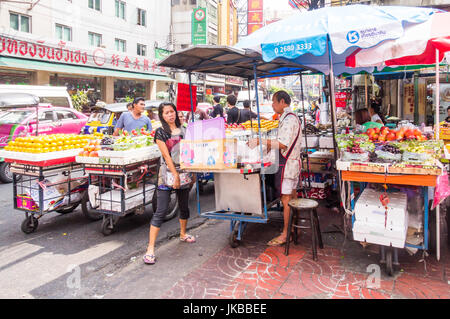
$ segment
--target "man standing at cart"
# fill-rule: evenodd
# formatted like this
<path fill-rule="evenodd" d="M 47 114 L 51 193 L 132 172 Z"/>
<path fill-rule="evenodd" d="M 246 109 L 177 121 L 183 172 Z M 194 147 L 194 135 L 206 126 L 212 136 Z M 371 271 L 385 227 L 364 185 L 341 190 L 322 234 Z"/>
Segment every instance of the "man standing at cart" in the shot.
<path fill-rule="evenodd" d="M 278 149 L 279 153 L 279 165 L 277 173 L 275 175 L 275 187 L 283 205 L 283 210 L 284 224 L 282 233 L 267 243 L 271 246 L 285 245 L 288 232 L 288 225 L 290 209 L 288 204 L 290 200 L 297 198 L 297 189 L 299 182 L 301 159 L 301 126 L 297 115 L 293 113 L 290 107 L 291 99 L 289 95 L 286 91 L 281 90 L 274 94 L 272 100 L 272 106 L 274 111 L 281 116 L 276 140 L 272 139 L 262 140 L 263 145 L 266 145 L 268 153 L 272 149 Z M 249 146 L 254 149 L 259 143 L 259 139 L 256 138 L 249 141 Z"/>
<path fill-rule="evenodd" d="M 137 98 L 133 101 L 132 109 L 128 112 L 121 113 L 122 114 L 117 122 L 113 136 L 118 136 L 121 129 L 130 133 L 134 130 L 138 131 L 145 126 L 147 131 L 152 131 L 152 127 L 150 119 L 145 115 L 143 114 L 145 109 L 145 99 L 141 97 Z"/>

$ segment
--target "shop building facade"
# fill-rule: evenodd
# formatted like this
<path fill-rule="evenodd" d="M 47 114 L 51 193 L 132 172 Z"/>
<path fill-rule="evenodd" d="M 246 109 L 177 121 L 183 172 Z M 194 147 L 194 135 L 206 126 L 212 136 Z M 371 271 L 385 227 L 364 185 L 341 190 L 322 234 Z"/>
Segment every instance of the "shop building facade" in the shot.
<path fill-rule="evenodd" d="M 168 70 L 157 66 L 158 59 L 155 55 L 156 48 L 166 48 L 169 39 L 170 25 L 170 2 L 102 0 L 41 0 L 33 6 L 28 3 L 0 2 L 0 83 L 5 84 L 22 84 L 67 86 L 70 91 L 83 90 L 94 91 L 104 102 L 111 103 L 125 97 L 143 96 L 148 99 L 156 99 L 157 92 L 166 91 L 173 80 L 168 76 Z"/>

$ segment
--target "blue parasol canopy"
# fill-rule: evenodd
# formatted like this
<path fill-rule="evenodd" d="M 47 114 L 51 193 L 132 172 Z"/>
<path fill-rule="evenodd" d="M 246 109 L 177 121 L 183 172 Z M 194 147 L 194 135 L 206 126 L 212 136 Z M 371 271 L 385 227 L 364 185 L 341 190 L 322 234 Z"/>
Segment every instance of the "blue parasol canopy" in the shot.
<path fill-rule="evenodd" d="M 311 11 L 297 13 L 286 19 L 267 25 L 241 40 L 235 47 L 242 49 L 251 49 L 261 53 L 264 61 L 269 62 L 277 58 L 284 58 L 302 65 L 319 71 L 325 74 L 330 74 L 330 60 L 332 61 L 333 69 L 335 76 L 344 73 L 354 74 L 363 71 L 372 72 L 374 68 L 351 68 L 345 67 L 345 58 L 356 50 L 372 47 L 386 40 L 399 38 L 403 35 L 404 27 L 410 24 L 426 22 L 432 14 L 441 10 L 429 8 L 396 6 L 383 6 L 351 5 L 340 7 L 327 7 Z"/>

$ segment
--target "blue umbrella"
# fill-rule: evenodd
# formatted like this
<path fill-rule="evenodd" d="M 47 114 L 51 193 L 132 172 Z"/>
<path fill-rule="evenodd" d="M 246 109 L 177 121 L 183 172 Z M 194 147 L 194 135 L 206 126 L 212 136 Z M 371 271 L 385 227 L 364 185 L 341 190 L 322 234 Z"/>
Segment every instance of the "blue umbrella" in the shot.
<path fill-rule="evenodd" d="M 363 71 L 372 73 L 374 68 L 349 68 L 345 66 L 346 57 L 356 50 L 370 48 L 386 40 L 396 39 L 402 36 L 404 32 L 404 27 L 414 23 L 421 23 L 427 21 L 431 15 L 441 10 L 429 8 L 394 6 L 380 6 L 352 5 L 340 7 L 327 7 L 310 11 L 297 13 L 286 19 L 267 25 L 241 40 L 235 47 L 242 49 L 251 49 L 261 53 L 264 61 L 269 62 L 276 58 L 287 59 L 295 62 L 301 65 L 315 69 L 329 76 L 330 90 L 330 100 L 333 131 L 336 135 L 336 122 L 334 88 L 334 75 L 345 73 L 353 74 Z M 335 160 L 338 155 L 335 150 Z M 334 145 L 336 150 L 336 141 Z"/>
<path fill-rule="evenodd" d="M 327 75 L 331 73 L 338 75 L 344 72 L 353 74 L 363 71 L 373 72 L 373 68 L 345 68 L 345 58 L 357 49 L 373 47 L 383 41 L 401 37 L 405 26 L 414 23 L 419 23 L 427 21 L 431 15 L 439 10 L 428 8 L 393 6 L 380 6 L 352 5 L 341 7 L 327 7 L 311 11 L 297 13 L 286 19 L 267 25 L 241 40 L 235 47 L 245 49 L 252 49 L 262 53 L 264 61 L 269 62 L 276 58 L 285 58 L 315 69 Z M 330 70 L 330 59 L 334 67 Z"/>

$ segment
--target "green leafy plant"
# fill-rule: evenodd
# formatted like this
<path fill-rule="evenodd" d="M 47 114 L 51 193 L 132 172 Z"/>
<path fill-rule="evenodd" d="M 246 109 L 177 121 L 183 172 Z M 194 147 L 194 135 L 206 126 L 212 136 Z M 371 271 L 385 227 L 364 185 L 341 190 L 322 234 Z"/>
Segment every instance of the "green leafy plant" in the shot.
<path fill-rule="evenodd" d="M 273 86 L 271 86 L 269 90 L 270 94 L 273 94 L 277 92 L 278 91 L 283 90 L 287 92 L 291 97 L 294 96 L 294 92 L 290 89 L 277 87 Z"/>
<path fill-rule="evenodd" d="M 205 100 L 208 103 L 212 105 L 215 105 L 216 103 L 214 100 L 214 96 L 212 95 L 206 95 Z M 224 107 L 227 105 L 227 97 L 225 96 L 221 98 L 219 104 L 221 104 L 223 108 Z"/>
<path fill-rule="evenodd" d="M 212 105 L 216 104 L 215 103 L 213 99 L 214 97 L 213 95 L 207 94 L 205 98 L 206 102 Z"/>
<path fill-rule="evenodd" d="M 87 93 L 86 93 L 82 91 L 79 91 L 75 94 L 71 95 L 72 102 L 74 107 L 76 110 L 81 112 L 85 106 L 89 106 L 90 102 Z"/>

